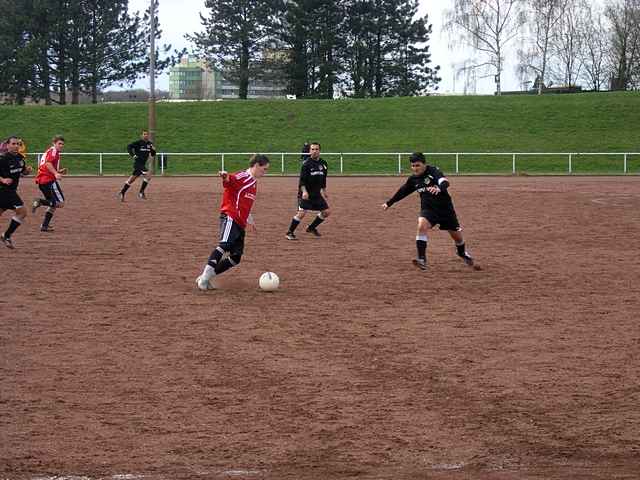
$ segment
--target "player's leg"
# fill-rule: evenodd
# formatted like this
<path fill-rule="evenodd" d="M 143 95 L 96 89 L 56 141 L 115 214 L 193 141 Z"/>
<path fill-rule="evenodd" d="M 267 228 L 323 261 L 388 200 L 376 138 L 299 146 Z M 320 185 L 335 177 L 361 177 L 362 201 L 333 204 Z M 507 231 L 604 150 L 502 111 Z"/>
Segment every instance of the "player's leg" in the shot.
<path fill-rule="evenodd" d="M 139 191 L 138 196 L 141 199 L 146 199 L 146 196 L 145 191 L 151 179 L 151 175 L 149 171 L 146 170 L 142 172 L 143 176 L 141 186 Z"/>
<path fill-rule="evenodd" d="M 230 218 L 223 214 L 220 219 L 220 226 L 219 243 L 210 255 L 202 273 L 196 280 L 197 285 L 199 289 L 204 290 L 214 289 L 213 278 L 239 263 L 240 259 L 237 254 L 239 249 L 241 258 L 244 239 L 244 231 Z M 224 262 L 233 256 L 236 257 L 230 262 Z M 238 248 L 239 242 L 243 244 Z"/>
<path fill-rule="evenodd" d="M 143 172 L 137 171 L 139 170 L 135 169 L 134 170 L 123 186 L 121 190 L 118 195 L 121 201 L 124 201 L 125 195 L 127 191 L 140 175 Z"/>
<path fill-rule="evenodd" d="M 6 247 L 13 249 L 14 247 L 11 237 L 18 227 L 22 224 L 25 219 L 27 215 L 27 210 L 19 196 L 15 193 L 15 200 L 11 203 L 14 203 L 13 210 L 15 210 L 15 215 L 11 219 L 7 229 L 0 238 Z M 1 213 L 4 209 L 0 211 Z"/>
<path fill-rule="evenodd" d="M 433 226 L 426 217 L 420 216 L 419 215 L 418 220 L 416 236 L 416 241 L 417 257 L 413 262 L 415 266 L 423 270 L 427 270 L 427 258 L 426 254 L 428 242 L 428 232 Z"/>
<path fill-rule="evenodd" d="M 322 223 L 331 215 L 331 211 L 327 204 L 326 208 L 321 209 L 317 216 L 307 228 L 306 231 L 315 235 L 316 236 L 321 236 L 317 229 L 317 227 Z"/>
<path fill-rule="evenodd" d="M 41 206 L 46 206 L 50 207 L 51 203 L 47 196 L 47 192 L 46 194 L 47 186 L 38 184 L 38 186 L 42 193 L 44 198 L 40 197 L 33 200 L 31 205 L 32 213 L 36 213 L 37 209 Z"/>
<path fill-rule="evenodd" d="M 56 209 L 64 207 L 64 196 L 62 191 L 58 182 L 51 182 L 51 183 L 43 185 L 46 198 L 50 205 L 45 213 L 41 227 L 41 232 L 52 232 L 53 228 L 49 225 L 55 213 Z"/>
<path fill-rule="evenodd" d="M 311 199 L 310 198 L 311 205 L 310 209 L 319 212 L 317 216 L 307 228 L 306 231 L 313 234 L 318 237 L 321 236 L 317 229 L 317 227 L 331 214 L 330 209 L 324 197 L 320 195 Z"/>
<path fill-rule="evenodd" d="M 305 216 L 308 211 L 302 208 L 300 206 L 292 219 L 288 230 L 286 236 L 287 239 L 292 240 L 296 240 L 295 231 L 298 227 L 302 220 Z"/>
<path fill-rule="evenodd" d="M 236 266 L 240 263 L 244 249 L 245 235 L 245 231 L 235 223 L 234 223 L 232 227 L 226 243 L 222 246 L 228 251 L 228 256 L 218 261 L 215 267 L 215 275 L 217 276 Z"/>
<path fill-rule="evenodd" d="M 457 254 L 467 265 L 472 266 L 474 265 L 474 260 L 472 256 L 466 251 L 466 246 L 461 227 L 458 226 L 456 229 L 447 230 L 454 242 L 456 247 Z"/>

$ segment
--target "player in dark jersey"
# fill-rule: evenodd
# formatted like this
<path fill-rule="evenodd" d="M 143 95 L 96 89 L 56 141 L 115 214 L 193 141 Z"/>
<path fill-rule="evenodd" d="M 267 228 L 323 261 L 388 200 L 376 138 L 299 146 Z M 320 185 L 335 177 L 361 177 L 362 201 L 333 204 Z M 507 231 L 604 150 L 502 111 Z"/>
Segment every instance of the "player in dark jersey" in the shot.
<path fill-rule="evenodd" d="M 328 165 L 320 156 L 320 144 L 316 142 L 310 144 L 310 150 L 309 157 L 302 165 L 299 179 L 298 198 L 298 210 L 292 220 L 286 235 L 287 240 L 297 240 L 295 232 L 308 210 L 320 212 L 307 228 L 306 231 L 318 237 L 322 236 L 316 228 L 331 214 L 328 202 L 328 196 L 326 190 L 326 181 L 328 170 Z"/>
<path fill-rule="evenodd" d="M 269 167 L 269 159 L 265 155 L 257 154 L 251 157 L 248 169 L 234 174 L 229 174 L 224 171 L 218 172 L 223 182 L 223 196 L 220 211 L 220 223 L 219 242 L 216 248 L 212 251 L 201 275 L 197 277 L 196 282 L 197 288 L 201 290 L 211 290 L 216 288 L 212 279 L 240 263 L 244 250 L 245 230 L 249 227 L 256 230 L 251 212 L 257 193 L 257 180 L 265 175 Z"/>
<path fill-rule="evenodd" d="M 151 176 L 147 164 L 149 156 L 155 158 L 156 152 L 152 143 L 149 139 L 149 132 L 143 129 L 141 139 L 131 143 L 127 146 L 127 150 L 133 161 L 133 170 L 131 175 L 128 179 L 119 193 L 120 200 L 124 202 L 126 192 L 139 176 L 143 176 L 142 184 L 139 191 L 138 196 L 141 199 L 146 199 L 145 191 L 150 181 Z"/>
<path fill-rule="evenodd" d="M 27 215 L 27 209 L 17 192 L 18 187 L 21 176 L 29 174 L 32 170 L 30 166 L 26 165 L 23 155 L 19 153 L 20 144 L 18 137 L 12 136 L 7 139 L 6 144 L 7 149 L 4 153 L 0 154 L 0 215 L 6 210 L 14 210 L 15 214 L 12 218 L 6 231 L 0 236 L 0 240 L 4 243 L 6 247 L 13 249 L 14 245 L 11 236 L 15 231 L 23 222 Z"/>
<path fill-rule="evenodd" d="M 427 164 L 423 154 L 418 152 L 411 155 L 410 160 L 413 175 L 409 176 L 405 184 L 386 202 L 381 206 L 385 211 L 394 204 L 416 191 L 420 194 L 421 210 L 419 215 L 416 240 L 417 258 L 413 261 L 414 265 L 422 270 L 427 270 L 427 261 L 426 252 L 428 239 L 427 232 L 438 224 L 441 230 L 447 230 L 456 245 L 457 254 L 468 266 L 474 266 L 474 260 L 465 248 L 465 243 L 462 233 L 462 229 L 458 221 L 451 197 L 448 191 L 450 185 L 448 180 L 438 168 Z"/>

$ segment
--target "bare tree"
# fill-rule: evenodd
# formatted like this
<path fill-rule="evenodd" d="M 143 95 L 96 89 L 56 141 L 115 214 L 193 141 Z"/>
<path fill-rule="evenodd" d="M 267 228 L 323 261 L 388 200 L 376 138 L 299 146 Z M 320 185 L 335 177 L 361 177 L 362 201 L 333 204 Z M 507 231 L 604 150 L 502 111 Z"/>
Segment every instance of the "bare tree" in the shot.
<path fill-rule="evenodd" d="M 493 70 L 495 76 L 497 95 L 501 95 L 501 78 L 504 67 L 504 60 L 505 46 L 519 34 L 521 27 L 525 22 L 525 16 L 521 8 L 522 0 L 454 0 L 454 8 L 445 12 L 445 23 L 444 27 L 455 41 L 472 46 L 480 55 L 480 60 L 471 67 L 476 68 Z"/>
<path fill-rule="evenodd" d="M 529 5 L 530 15 L 527 16 L 531 19 L 529 25 L 531 41 L 527 48 L 517 51 L 520 58 L 520 68 L 522 72 L 532 71 L 536 73 L 536 83 L 538 95 L 542 95 L 547 72 L 549 59 L 552 52 L 553 36 L 554 30 L 563 17 L 568 0 L 530 0 Z"/>
<path fill-rule="evenodd" d="M 605 13 L 612 25 L 611 56 L 613 67 L 611 89 L 625 89 L 640 85 L 640 0 L 611 0 L 606 4 Z"/>
<path fill-rule="evenodd" d="M 583 75 L 584 80 L 590 84 L 592 90 L 599 91 L 603 89 L 606 85 L 607 59 L 610 53 L 610 33 L 605 24 L 602 9 L 596 5 L 592 6 L 588 0 L 582 0 L 583 7 L 586 13 L 586 21 L 580 30 L 582 49 L 581 53 L 582 61 L 584 66 Z"/>
<path fill-rule="evenodd" d="M 567 5 L 561 18 L 554 28 L 553 37 L 553 48 L 556 61 L 554 67 L 553 72 L 556 82 L 569 86 L 575 85 L 578 77 L 582 68 L 582 58 L 580 54 L 582 47 L 582 38 L 580 33 L 586 20 L 583 5 L 577 0 L 568 0 Z"/>

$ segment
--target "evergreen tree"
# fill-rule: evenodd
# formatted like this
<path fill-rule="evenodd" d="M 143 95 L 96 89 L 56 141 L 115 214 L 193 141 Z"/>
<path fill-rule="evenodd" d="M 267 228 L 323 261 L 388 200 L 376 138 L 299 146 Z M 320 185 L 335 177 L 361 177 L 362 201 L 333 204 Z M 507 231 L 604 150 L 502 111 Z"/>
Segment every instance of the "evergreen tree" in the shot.
<path fill-rule="evenodd" d="M 186 37 L 194 42 L 198 52 L 209 61 L 210 65 L 223 71 L 227 79 L 237 81 L 239 85 L 239 98 L 247 99 L 249 80 L 263 77 L 264 70 L 265 50 L 270 47 L 269 41 L 278 24 L 278 14 L 283 11 L 282 2 L 278 0 L 206 0 L 205 7 L 210 10 L 208 17 L 201 16 L 201 22 L 205 31 Z"/>
<path fill-rule="evenodd" d="M 437 77 L 441 66 L 431 67 L 431 55 L 429 51 L 429 38 L 432 32 L 432 26 L 428 22 L 428 16 L 414 20 L 418 7 L 418 0 L 408 0 L 400 2 L 396 10 L 396 18 L 393 23 L 392 38 L 392 47 L 386 66 L 388 80 L 386 88 L 389 95 L 402 96 L 413 96 L 422 94 L 429 88 L 437 89 L 441 78 Z"/>
<path fill-rule="evenodd" d="M 34 54 L 25 25 L 26 18 L 25 11 L 26 4 L 25 0 L 0 0 L 0 10 L 2 14 L 0 18 L 0 66 L 0 91 L 4 96 L 4 102 L 22 104 L 31 91 L 35 79 Z"/>
<path fill-rule="evenodd" d="M 324 98 L 332 98 L 342 72 L 346 45 L 344 28 L 346 15 L 345 0 L 291 0 L 286 2 L 285 20 L 279 31 L 279 39 L 290 53 L 286 70 L 289 77 L 290 90 L 298 96 Z"/>

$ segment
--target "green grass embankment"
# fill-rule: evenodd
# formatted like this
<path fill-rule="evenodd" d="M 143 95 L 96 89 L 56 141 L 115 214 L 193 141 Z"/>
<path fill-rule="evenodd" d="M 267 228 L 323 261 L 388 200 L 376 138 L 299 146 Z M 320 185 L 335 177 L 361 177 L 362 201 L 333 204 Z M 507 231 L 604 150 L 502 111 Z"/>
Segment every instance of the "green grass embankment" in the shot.
<path fill-rule="evenodd" d="M 324 152 L 381 152 L 375 157 L 343 156 L 342 167 L 345 173 L 395 173 L 398 168 L 398 157 L 388 153 L 420 150 L 429 152 L 640 152 L 640 93 L 623 92 L 541 96 L 472 96 L 331 100 L 192 102 L 158 104 L 156 142 L 158 150 L 164 152 L 298 152 L 304 140 L 320 140 Z M 54 134 L 63 133 L 67 142 L 66 152 L 124 152 L 120 157 L 103 157 L 104 174 L 126 173 L 131 169 L 125 148 L 147 124 L 147 104 L 117 104 L 52 106 L 2 106 L 0 135 L 19 134 L 25 138 L 31 152 L 43 151 Z M 506 155 L 497 157 L 461 156 L 458 164 L 460 173 L 511 173 L 513 157 Z M 169 156 L 167 173 L 212 173 L 221 167 L 221 156 Z M 517 171 L 529 173 L 567 173 L 568 157 L 557 156 L 517 156 Z M 573 173 L 622 173 L 623 156 L 572 157 Z M 98 156 L 74 157 L 67 155 L 64 161 L 73 173 L 97 173 Z M 434 157 L 434 162 L 448 172 L 455 171 L 455 155 Z M 231 170 L 245 166 L 246 156 L 225 155 L 225 167 Z M 295 173 L 299 166 L 297 155 L 284 156 L 284 173 Z M 627 157 L 629 173 L 640 173 L 640 155 Z M 333 173 L 340 170 L 340 156 L 325 155 Z M 281 173 L 283 157 L 275 156 L 271 173 Z M 402 158 L 403 171 L 407 170 L 406 159 Z"/>

